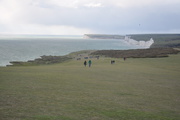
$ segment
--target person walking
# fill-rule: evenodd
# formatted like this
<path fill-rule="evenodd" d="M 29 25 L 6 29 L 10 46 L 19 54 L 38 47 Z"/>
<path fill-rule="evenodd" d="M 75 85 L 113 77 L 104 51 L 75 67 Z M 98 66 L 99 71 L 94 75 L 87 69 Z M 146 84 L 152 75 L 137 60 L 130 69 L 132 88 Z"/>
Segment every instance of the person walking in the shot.
<path fill-rule="evenodd" d="M 92 61 L 90 60 L 88 61 L 89 67 L 91 67 Z"/>
<path fill-rule="evenodd" d="M 85 68 L 86 67 L 87 63 L 85 59 L 84 64 Z"/>

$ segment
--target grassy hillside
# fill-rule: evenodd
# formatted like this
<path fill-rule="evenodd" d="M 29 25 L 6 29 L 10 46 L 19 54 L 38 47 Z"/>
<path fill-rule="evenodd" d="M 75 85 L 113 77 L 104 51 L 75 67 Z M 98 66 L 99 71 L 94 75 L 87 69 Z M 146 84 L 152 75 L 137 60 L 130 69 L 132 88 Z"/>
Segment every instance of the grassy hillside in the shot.
<path fill-rule="evenodd" d="M 130 58 L 125 61 L 121 59 L 109 58 L 92 59 L 92 68 L 84 67 L 83 64 L 84 60 L 73 60 L 58 64 L 40 66 L 16 67 L 18 66 L 10 67 L 0 67 L 0 107 L 1 105 L 0 114 L 1 120 L 178 120 L 180 117 L 180 96 L 179 98 L 180 90 L 180 80 L 179 82 L 180 74 L 180 54 L 175 55 L 170 55 L 170 57 L 162 58 L 140 58 L 136 59 Z M 109 60 L 116 60 L 115 64 L 111 65 Z"/>

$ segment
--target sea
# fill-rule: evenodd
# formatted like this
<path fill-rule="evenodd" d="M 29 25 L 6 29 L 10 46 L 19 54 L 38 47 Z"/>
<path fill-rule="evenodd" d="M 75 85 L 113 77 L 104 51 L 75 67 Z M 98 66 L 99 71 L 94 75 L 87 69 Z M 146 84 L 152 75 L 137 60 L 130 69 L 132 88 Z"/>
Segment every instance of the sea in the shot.
<path fill-rule="evenodd" d="M 83 50 L 120 50 L 135 49 L 142 48 L 142 47 L 130 44 L 129 44 L 122 39 L 89 39 L 85 38 L 84 39 L 82 35 L 76 36 L 72 36 L 44 35 L 37 35 L 39 36 L 33 35 L 0 35 L 0 66 L 2 67 L 8 65 L 10 65 L 9 61 L 24 61 L 33 60 L 37 58 L 39 58 L 44 55 L 61 56 L 69 54 L 69 53 L 78 51 Z"/>

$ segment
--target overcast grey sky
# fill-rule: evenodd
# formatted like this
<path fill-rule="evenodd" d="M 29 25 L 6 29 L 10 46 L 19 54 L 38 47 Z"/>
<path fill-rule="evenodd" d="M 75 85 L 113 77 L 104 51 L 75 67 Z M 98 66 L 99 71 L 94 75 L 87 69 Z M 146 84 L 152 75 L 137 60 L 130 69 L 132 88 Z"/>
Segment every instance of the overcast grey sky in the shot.
<path fill-rule="evenodd" d="M 0 0 L 0 34 L 37 34 L 60 35 L 79 35 L 96 33 L 99 34 L 123 34 L 146 33 L 180 33 L 180 0 Z"/>

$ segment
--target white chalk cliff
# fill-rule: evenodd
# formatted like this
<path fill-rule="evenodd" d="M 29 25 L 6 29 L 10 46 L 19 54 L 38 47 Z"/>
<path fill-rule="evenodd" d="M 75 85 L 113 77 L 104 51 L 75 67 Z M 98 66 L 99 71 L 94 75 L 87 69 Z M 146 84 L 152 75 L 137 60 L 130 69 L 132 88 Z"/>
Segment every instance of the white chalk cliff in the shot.
<path fill-rule="evenodd" d="M 137 41 L 133 39 L 130 38 L 130 36 L 125 36 L 125 39 L 124 39 L 128 44 L 135 45 L 145 48 L 150 48 L 150 47 L 154 42 L 154 40 L 152 38 L 148 41 Z"/>

